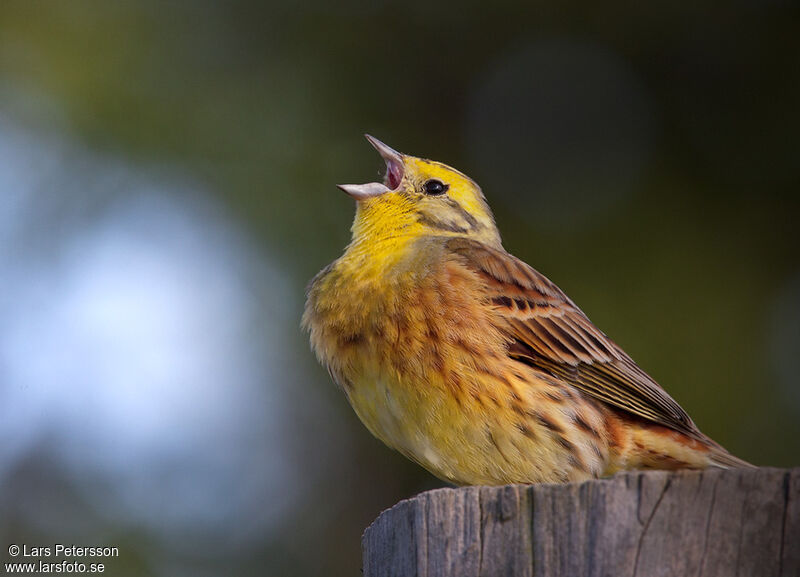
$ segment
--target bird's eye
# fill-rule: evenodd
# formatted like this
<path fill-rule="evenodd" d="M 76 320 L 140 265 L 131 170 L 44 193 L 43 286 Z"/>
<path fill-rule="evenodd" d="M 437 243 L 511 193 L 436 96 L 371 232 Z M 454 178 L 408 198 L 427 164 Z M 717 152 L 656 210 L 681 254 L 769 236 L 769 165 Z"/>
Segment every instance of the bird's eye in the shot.
<path fill-rule="evenodd" d="M 424 187 L 425 193 L 428 195 L 432 195 L 434 196 L 443 194 L 449 189 L 449 185 L 445 184 L 440 181 L 435 179 L 432 179 L 425 182 Z"/>

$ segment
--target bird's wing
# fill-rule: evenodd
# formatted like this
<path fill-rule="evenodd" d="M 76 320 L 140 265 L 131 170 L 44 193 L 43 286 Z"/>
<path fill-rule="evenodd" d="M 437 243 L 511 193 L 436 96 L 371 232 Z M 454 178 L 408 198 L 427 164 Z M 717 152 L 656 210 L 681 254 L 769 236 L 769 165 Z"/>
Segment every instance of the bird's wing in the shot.
<path fill-rule="evenodd" d="M 703 441 L 710 441 L 699 430 L 685 411 L 617 345 L 595 326 L 577 306 L 551 281 L 523 262 L 505 252 L 468 239 L 456 238 L 446 242 L 447 249 L 481 277 L 486 289 L 486 299 L 498 316 L 498 325 L 506 331 L 510 339 L 509 356 L 569 383 L 588 395 L 638 417 L 661 424 Z"/>

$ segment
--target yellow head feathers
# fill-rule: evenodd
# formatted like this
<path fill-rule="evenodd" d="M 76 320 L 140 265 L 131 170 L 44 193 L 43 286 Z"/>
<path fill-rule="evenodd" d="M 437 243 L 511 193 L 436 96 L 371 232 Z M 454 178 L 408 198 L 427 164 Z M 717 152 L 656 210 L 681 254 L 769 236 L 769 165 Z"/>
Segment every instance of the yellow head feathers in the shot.
<path fill-rule="evenodd" d="M 353 241 L 377 242 L 403 236 L 465 236 L 493 246 L 500 247 L 500 237 L 491 212 L 479 186 L 464 174 L 443 164 L 402 154 L 397 152 L 373 137 L 365 136 L 382 156 L 387 166 L 383 183 L 376 182 L 359 185 L 339 185 L 340 188 L 358 201 L 356 218 L 353 227 Z"/>

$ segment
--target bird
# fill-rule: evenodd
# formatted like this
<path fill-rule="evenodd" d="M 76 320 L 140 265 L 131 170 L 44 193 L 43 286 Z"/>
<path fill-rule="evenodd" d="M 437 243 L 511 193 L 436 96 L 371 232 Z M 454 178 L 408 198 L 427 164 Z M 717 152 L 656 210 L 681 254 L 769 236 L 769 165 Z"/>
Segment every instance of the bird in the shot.
<path fill-rule="evenodd" d="M 317 359 L 325 366 L 366 428 L 377 438 L 444 481 L 457 485 L 490 485 L 577 482 L 633 469 L 692 469 L 751 467 L 700 431 L 684 409 L 620 347 L 593 324 L 577 305 L 547 277 L 504 250 L 495 220 L 480 187 L 466 175 L 442 163 L 399 153 L 370 134 L 365 136 L 387 164 L 383 182 L 337 186 L 357 202 L 352 237 L 342 256 L 320 271 L 308 285 L 302 323 Z"/>

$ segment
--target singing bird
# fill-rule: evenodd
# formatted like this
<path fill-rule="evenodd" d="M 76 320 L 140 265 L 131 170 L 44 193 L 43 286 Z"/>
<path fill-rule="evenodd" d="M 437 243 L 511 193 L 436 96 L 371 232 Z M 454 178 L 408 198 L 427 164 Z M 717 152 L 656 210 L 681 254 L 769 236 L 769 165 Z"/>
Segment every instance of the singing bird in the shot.
<path fill-rule="evenodd" d="M 338 186 L 357 201 L 351 241 L 342 256 L 321 271 L 309 285 L 303 320 L 315 354 L 339 385 L 362 422 L 374 436 L 445 481 L 460 485 L 565 482 L 601 477 L 626 469 L 664 469 L 750 466 L 702 433 L 683 409 L 613 341 L 600 331 L 562 290 L 540 273 L 504 250 L 492 213 L 479 186 L 464 174 L 441 163 L 401 154 L 373 137 L 365 135 L 387 164 L 384 182 Z"/>

